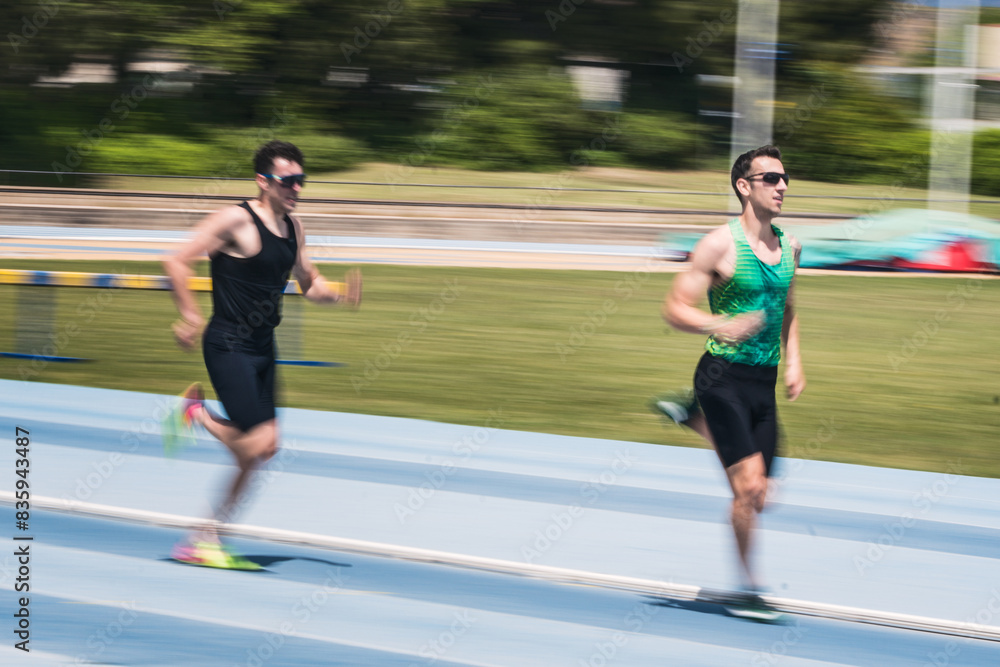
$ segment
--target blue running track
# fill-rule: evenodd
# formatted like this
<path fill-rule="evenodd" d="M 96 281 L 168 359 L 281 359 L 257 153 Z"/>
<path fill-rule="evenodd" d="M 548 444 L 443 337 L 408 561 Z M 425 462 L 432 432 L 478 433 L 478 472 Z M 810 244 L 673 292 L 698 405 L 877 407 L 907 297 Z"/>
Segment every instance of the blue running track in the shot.
<path fill-rule="evenodd" d="M 182 565 L 168 560 L 171 545 L 205 513 L 231 469 L 227 454 L 207 436 L 172 460 L 163 457 L 158 423 L 168 396 L 0 380 L 0 539 L 7 543 L 0 556 L 0 660 L 2 665 L 478 665 L 555 667 L 657 665 L 878 665 L 1000 665 L 1000 480 L 963 476 L 957 461 L 954 472 L 927 473 L 782 459 L 780 489 L 759 530 L 760 564 L 775 603 L 791 612 L 783 625 L 762 625 L 730 617 L 712 599 L 713 591 L 733 589 L 735 566 L 727 519 L 728 490 L 714 454 L 706 450 L 502 430 L 498 411 L 472 426 L 289 409 L 281 411 L 284 450 L 255 480 L 255 497 L 233 527 L 232 546 L 265 568 L 260 572 L 223 571 Z M 15 427 L 30 430 L 31 513 L 26 531 L 15 528 Z M 20 596 L 30 597 L 30 654 L 14 649 Z M 29 543 L 30 593 L 15 593 L 19 566 L 14 551 Z"/>

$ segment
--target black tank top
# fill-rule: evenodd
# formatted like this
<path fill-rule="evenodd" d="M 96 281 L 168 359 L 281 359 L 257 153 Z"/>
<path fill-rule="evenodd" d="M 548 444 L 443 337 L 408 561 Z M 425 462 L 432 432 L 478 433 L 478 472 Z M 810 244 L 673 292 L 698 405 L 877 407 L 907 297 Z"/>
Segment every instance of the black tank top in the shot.
<path fill-rule="evenodd" d="M 288 238 L 278 237 L 267 228 L 246 200 L 240 206 L 250 213 L 261 240 L 261 251 L 250 258 L 240 258 L 218 251 L 210 257 L 213 286 L 213 323 L 235 332 L 242 338 L 261 340 L 273 338 L 273 330 L 281 321 L 282 296 L 297 256 L 297 242 L 293 223 L 287 214 L 284 218 L 289 234 Z"/>

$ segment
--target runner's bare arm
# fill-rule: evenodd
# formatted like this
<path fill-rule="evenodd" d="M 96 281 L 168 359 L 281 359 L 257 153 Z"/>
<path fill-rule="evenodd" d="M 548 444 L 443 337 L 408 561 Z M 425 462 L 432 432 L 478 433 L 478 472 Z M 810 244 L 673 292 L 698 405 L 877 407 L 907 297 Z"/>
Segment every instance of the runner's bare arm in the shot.
<path fill-rule="evenodd" d="M 331 286 L 312 263 L 307 254 L 304 231 L 300 223 L 296 218 L 292 217 L 298 244 L 298 255 L 293 272 L 304 297 L 315 303 L 341 303 L 352 308 L 359 307 L 362 295 L 362 280 L 360 270 L 352 269 L 347 272 L 342 290 Z"/>
<path fill-rule="evenodd" d="M 784 346 L 785 376 L 786 391 L 788 399 L 794 401 L 804 390 L 806 383 L 801 357 L 799 343 L 799 325 L 795 303 L 795 281 L 793 276 L 786 300 L 781 339 Z M 795 266 L 798 267 L 801 251 L 801 245 L 793 236 L 790 240 L 795 253 Z"/>
<path fill-rule="evenodd" d="M 193 237 L 176 252 L 163 260 L 164 269 L 171 281 L 173 298 L 182 319 L 172 325 L 177 341 L 183 348 L 188 349 L 192 347 L 205 322 L 204 317 L 188 284 L 189 279 L 195 274 L 192 268 L 193 263 L 205 255 L 210 255 L 232 242 L 232 230 L 245 221 L 245 211 L 237 206 L 231 206 L 209 214 L 197 226 Z"/>
<path fill-rule="evenodd" d="M 727 228 L 723 227 L 707 234 L 697 245 L 692 253 L 690 269 L 675 278 L 672 288 L 663 305 L 662 314 L 665 321 L 677 330 L 700 334 L 712 334 L 725 340 L 737 343 L 751 336 L 764 324 L 760 313 L 746 313 L 733 317 L 712 314 L 701 309 L 700 304 L 713 283 L 717 273 L 716 268 L 723 259 L 732 242 L 732 238 Z"/>
<path fill-rule="evenodd" d="M 711 232 L 699 241 L 692 253 L 690 268 L 676 277 L 663 305 L 662 314 L 665 321 L 678 330 L 693 333 L 709 333 L 722 324 L 725 318 L 707 313 L 700 308 L 704 296 L 710 288 L 715 274 L 715 267 L 726 252 L 726 238 L 715 232 Z"/>

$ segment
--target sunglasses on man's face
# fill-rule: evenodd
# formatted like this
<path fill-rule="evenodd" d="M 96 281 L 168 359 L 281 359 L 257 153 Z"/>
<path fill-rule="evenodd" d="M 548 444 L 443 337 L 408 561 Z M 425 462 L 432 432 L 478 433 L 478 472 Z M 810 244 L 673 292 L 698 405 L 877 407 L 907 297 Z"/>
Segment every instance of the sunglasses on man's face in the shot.
<path fill-rule="evenodd" d="M 768 184 L 775 185 L 781 180 L 783 180 L 787 186 L 789 182 L 789 176 L 787 173 L 769 172 L 746 176 L 746 181 L 760 176 L 763 182 Z"/>
<path fill-rule="evenodd" d="M 287 188 L 291 188 L 297 185 L 301 187 L 304 186 L 306 175 L 303 173 L 280 177 L 272 174 L 258 174 L 262 176 L 279 181 L 281 185 Z"/>

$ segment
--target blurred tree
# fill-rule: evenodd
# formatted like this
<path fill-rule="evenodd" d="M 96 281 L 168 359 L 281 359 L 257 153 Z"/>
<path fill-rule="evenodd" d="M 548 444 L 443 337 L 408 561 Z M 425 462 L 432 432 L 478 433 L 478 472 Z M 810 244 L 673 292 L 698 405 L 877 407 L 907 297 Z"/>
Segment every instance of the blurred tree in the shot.
<path fill-rule="evenodd" d="M 795 173 L 812 180 L 854 183 L 895 183 L 907 187 L 922 187 L 926 182 L 930 133 L 916 124 L 912 115 L 905 113 L 905 108 L 853 73 L 830 65 L 804 68 L 800 76 L 816 82 L 810 95 L 801 97 L 795 110 L 779 115 L 776 124 L 776 138 L 789 162 L 796 165 Z"/>
<path fill-rule="evenodd" d="M 564 69 L 569 63 L 628 70 L 621 139 L 595 156 L 598 161 L 667 167 L 683 163 L 701 104 L 698 75 L 731 76 L 738 7 L 737 0 L 349 0 L 332 3 L 325 0 L 11 0 L 0 5 L 0 24 L 8 28 L 0 52 L 0 120 L 9 123 L 1 132 L 23 143 L 48 142 L 65 154 L 65 139 L 98 123 L 120 91 L 132 88 L 127 65 L 147 55 L 186 59 L 208 77 L 183 98 L 145 102 L 109 140 L 123 142 L 119 150 L 107 145 L 100 150 L 125 155 L 125 134 L 154 133 L 159 147 L 173 135 L 184 141 L 182 153 L 220 131 L 262 127 L 280 110 L 295 118 L 294 131 L 360 139 L 384 159 L 401 159 L 413 153 L 415 142 L 434 143 L 433 160 L 462 161 L 484 168 L 563 167 L 583 142 L 606 131 L 606 116 L 582 109 Z M 850 64 L 863 57 L 877 21 L 889 12 L 891 0 L 845 0 L 839 4 L 786 2 L 782 3 L 779 39 L 791 54 L 779 67 L 778 94 L 802 96 L 816 80 L 803 73 L 811 62 Z M 29 103 L 25 87 L 41 74 L 62 73 L 74 62 L 90 59 L 111 64 L 120 84 L 48 92 L 53 108 L 41 115 L 14 107 Z M 458 126 L 442 121 L 443 115 L 468 98 L 478 77 L 491 75 L 504 85 Z M 848 115 L 858 122 L 879 105 L 857 106 Z M 352 143 L 351 155 L 364 148 Z"/>
<path fill-rule="evenodd" d="M 793 60 L 825 63 L 857 63 L 863 58 L 876 40 L 876 26 L 879 20 L 889 14 L 892 7 L 898 3 L 892 0 L 840 0 L 836 2 L 781 2 L 779 41 L 790 45 L 790 55 Z"/>
<path fill-rule="evenodd" d="M 87 13 L 86 8 L 59 2 L 27 2 L 15 0 L 9 2 L 0 3 L 0 25 L 4 29 L 0 51 L 0 82 L 29 83 L 42 74 L 57 74 L 68 68 L 76 56 L 76 28 Z"/>

